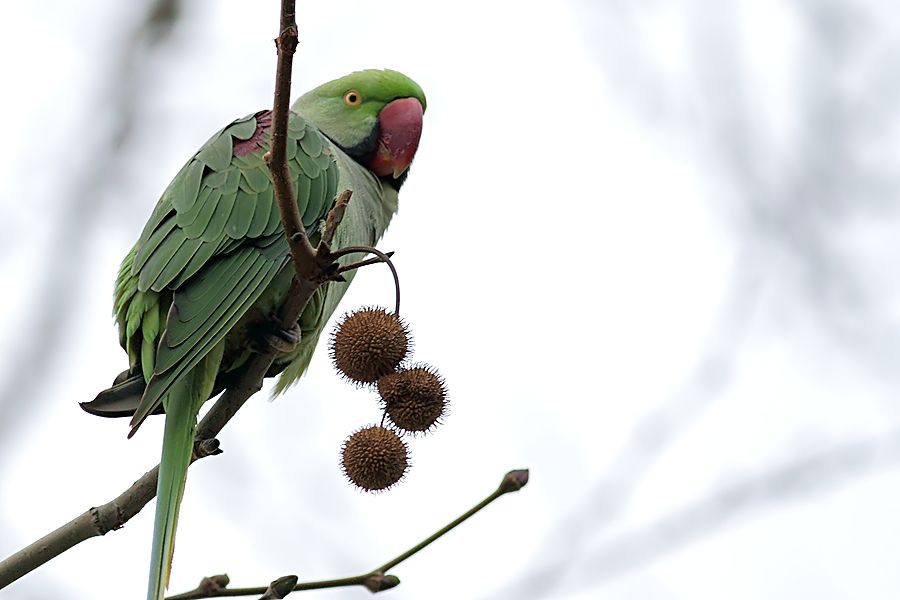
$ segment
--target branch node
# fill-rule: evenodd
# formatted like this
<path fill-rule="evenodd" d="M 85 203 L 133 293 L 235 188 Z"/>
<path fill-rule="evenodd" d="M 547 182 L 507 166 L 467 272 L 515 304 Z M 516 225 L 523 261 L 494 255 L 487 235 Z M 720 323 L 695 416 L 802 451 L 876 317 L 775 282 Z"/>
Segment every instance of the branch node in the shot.
<path fill-rule="evenodd" d="M 195 441 L 194 450 L 193 449 L 195 459 L 199 459 L 208 456 L 212 456 L 222 454 L 224 450 L 221 450 L 219 440 L 215 438 L 211 438 L 207 439 L 203 439 Z"/>
<path fill-rule="evenodd" d="M 109 532 L 121 528 L 126 520 L 122 511 L 118 504 L 113 504 L 113 510 L 109 510 L 110 505 L 108 504 L 103 506 L 90 508 L 91 521 L 97 535 L 104 535 Z"/>
<path fill-rule="evenodd" d="M 230 577 L 226 574 L 212 575 L 214 576 L 203 577 L 197 588 L 197 591 L 209 595 L 211 595 L 219 593 L 226 589 L 230 582 Z"/>
<path fill-rule="evenodd" d="M 271 582 L 265 593 L 261 596 L 259 600 L 280 600 L 292 592 L 297 584 L 299 578 L 295 575 L 282 576 Z"/>
<path fill-rule="evenodd" d="M 362 584 L 373 594 L 393 588 L 400 584 L 400 579 L 393 575 L 385 575 L 379 570 L 368 575 Z"/>
<path fill-rule="evenodd" d="M 282 30 L 279 36 L 275 39 L 276 47 L 279 51 L 289 54 L 289 55 L 294 53 L 298 44 L 299 31 L 296 24 L 290 24 Z"/>

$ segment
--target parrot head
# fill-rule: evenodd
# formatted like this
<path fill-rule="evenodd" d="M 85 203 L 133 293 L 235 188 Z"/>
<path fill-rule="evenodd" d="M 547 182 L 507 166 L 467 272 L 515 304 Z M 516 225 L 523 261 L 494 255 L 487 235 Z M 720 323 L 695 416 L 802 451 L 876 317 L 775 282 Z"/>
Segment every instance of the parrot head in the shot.
<path fill-rule="evenodd" d="M 398 190 L 404 181 L 417 149 L 422 129 L 422 119 L 426 106 L 425 96 L 418 84 L 399 72 L 388 70 L 363 70 L 321 85 L 300 97 L 291 108 L 314 124 L 320 131 L 358 163 L 364 166 L 388 184 Z"/>

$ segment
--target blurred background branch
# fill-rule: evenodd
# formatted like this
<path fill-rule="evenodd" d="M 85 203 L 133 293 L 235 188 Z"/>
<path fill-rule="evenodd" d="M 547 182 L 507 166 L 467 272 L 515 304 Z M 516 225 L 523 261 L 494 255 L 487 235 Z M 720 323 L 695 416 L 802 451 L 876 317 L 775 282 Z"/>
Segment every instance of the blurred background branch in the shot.
<path fill-rule="evenodd" d="M 30 289 L 20 290 L 31 298 L 26 303 L 30 313 L 18 321 L 19 330 L 11 335 L 16 347 L 0 372 L 0 463 L 12 455 L 7 446 L 18 441 L 18 432 L 25 430 L 28 419 L 49 399 L 42 393 L 51 373 L 64 358 L 71 330 L 71 312 L 83 294 L 83 287 L 90 279 L 86 276 L 89 248 L 105 221 L 100 217 L 112 202 L 127 202 L 129 198 L 115 191 L 122 165 L 132 151 L 130 147 L 139 117 L 141 100 L 148 82 L 146 67 L 160 47 L 165 45 L 181 13 L 181 0 L 153 0 L 137 6 L 135 21 L 107 31 L 111 38 L 109 45 L 117 49 L 106 73 L 98 74 L 95 89 L 89 91 L 91 112 L 73 125 L 74 130 L 42 148 L 51 180 L 56 188 L 51 193 L 56 200 L 44 225 L 49 228 L 50 245 L 44 249 L 43 262 L 34 266 Z M 66 174 L 55 172 L 62 159 L 57 153 L 74 156 L 76 162 Z"/>
<path fill-rule="evenodd" d="M 763 467 L 759 473 L 739 478 L 686 505 L 661 516 L 640 529 L 612 537 L 591 549 L 580 558 L 571 575 L 578 588 L 593 587 L 607 580 L 627 573 L 727 526 L 732 519 L 811 495 L 826 493 L 839 486 L 851 484 L 857 479 L 883 469 L 895 469 L 900 463 L 900 430 L 887 435 L 835 445 L 813 451 L 785 464 Z M 823 535 L 828 538 L 828 524 L 823 522 Z"/>

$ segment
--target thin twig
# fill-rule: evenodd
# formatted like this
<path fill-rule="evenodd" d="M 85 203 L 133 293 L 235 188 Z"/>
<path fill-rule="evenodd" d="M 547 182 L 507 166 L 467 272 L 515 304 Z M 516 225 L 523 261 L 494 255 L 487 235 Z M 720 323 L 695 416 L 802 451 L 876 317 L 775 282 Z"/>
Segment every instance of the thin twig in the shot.
<path fill-rule="evenodd" d="M 354 253 L 366 253 L 375 254 L 378 262 L 386 263 L 391 271 L 394 280 L 395 288 L 395 314 L 399 315 L 400 307 L 400 288 L 399 277 L 396 269 L 391 260 L 391 255 L 380 251 L 376 248 L 368 246 L 347 246 L 331 254 L 331 257 L 335 260 Z M 348 271 L 351 265 L 338 269 L 337 274 Z M 363 260 L 361 263 L 356 264 L 357 267 L 372 263 Z"/>
<path fill-rule="evenodd" d="M 324 250 L 321 244 L 327 248 L 331 243 L 336 233 L 337 228 L 343 218 L 347 206 L 351 197 L 352 192 L 349 190 L 344 190 L 337 198 L 334 206 L 327 217 L 322 239 L 317 254 L 324 254 Z"/>
<path fill-rule="evenodd" d="M 384 262 L 380 257 L 373 257 L 373 258 L 357 261 L 340 267 L 338 273 L 342 273 L 379 263 Z M 392 258 L 395 253 L 393 250 L 384 254 L 389 258 Z"/>
<path fill-rule="evenodd" d="M 351 577 L 294 584 L 292 591 L 300 591 L 353 586 L 362 586 L 375 593 L 396 587 L 400 582 L 399 578 L 385 573 L 417 553 L 486 507 L 502 495 L 520 490 L 527 484 L 529 473 L 527 469 L 509 471 L 504 477 L 497 489 L 472 508 L 411 548 L 372 571 Z M 215 576 L 225 580 L 225 585 L 211 586 L 207 583 L 213 578 L 204 578 L 196 589 L 167 598 L 166 600 L 197 600 L 216 597 L 234 597 L 266 594 L 275 582 L 268 587 L 227 588 L 227 576 Z M 276 582 L 287 579 L 279 578 Z"/>

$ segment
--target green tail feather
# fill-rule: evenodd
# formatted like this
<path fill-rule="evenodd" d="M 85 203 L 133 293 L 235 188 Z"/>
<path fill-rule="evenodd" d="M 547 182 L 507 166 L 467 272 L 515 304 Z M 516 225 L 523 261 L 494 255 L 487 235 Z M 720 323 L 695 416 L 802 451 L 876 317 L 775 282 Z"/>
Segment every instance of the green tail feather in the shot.
<path fill-rule="evenodd" d="M 163 600 L 170 575 L 180 505 L 184 494 L 187 472 L 191 459 L 198 411 L 211 392 L 223 351 L 223 345 L 219 344 L 193 369 L 175 384 L 164 399 L 166 418 L 157 489 L 157 499 L 147 600 Z"/>
<path fill-rule="evenodd" d="M 162 456 L 160 464 L 149 583 L 148 592 L 148 600 L 159 600 L 163 598 L 168 582 L 174 548 L 174 542 L 179 510 L 185 487 L 187 470 L 190 462 L 193 444 L 196 416 L 192 411 L 191 402 L 174 401 L 169 404 L 170 412 L 166 416 Z"/>

